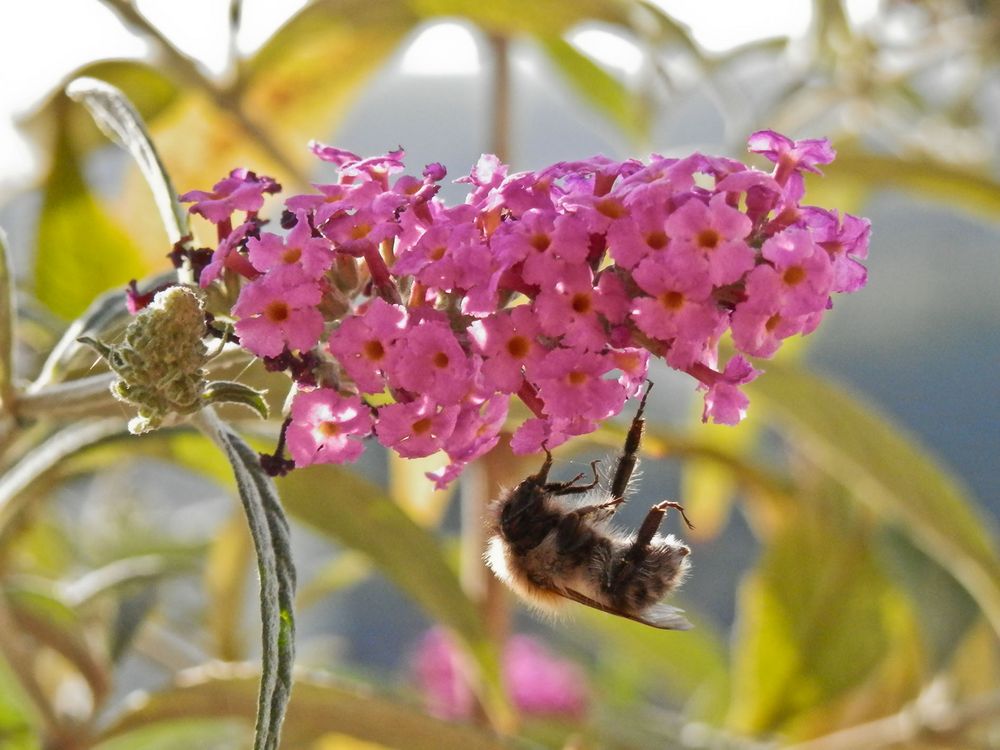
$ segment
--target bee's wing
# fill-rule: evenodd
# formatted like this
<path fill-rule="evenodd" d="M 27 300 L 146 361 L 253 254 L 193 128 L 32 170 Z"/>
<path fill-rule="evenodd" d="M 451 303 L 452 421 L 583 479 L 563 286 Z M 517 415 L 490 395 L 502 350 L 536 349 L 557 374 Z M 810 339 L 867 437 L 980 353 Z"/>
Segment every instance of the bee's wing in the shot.
<path fill-rule="evenodd" d="M 634 614 L 611 608 L 572 589 L 560 588 L 558 594 L 584 605 L 607 613 L 636 621 L 659 629 L 678 630 L 687 630 L 693 627 L 681 614 L 682 610 L 665 604 L 659 604 L 649 607 L 640 613 Z"/>

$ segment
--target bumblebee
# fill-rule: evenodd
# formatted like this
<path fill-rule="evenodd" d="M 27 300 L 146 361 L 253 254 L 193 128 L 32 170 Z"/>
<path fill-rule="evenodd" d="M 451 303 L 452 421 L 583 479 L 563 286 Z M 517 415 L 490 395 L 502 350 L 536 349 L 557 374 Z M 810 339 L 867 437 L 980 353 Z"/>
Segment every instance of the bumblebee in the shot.
<path fill-rule="evenodd" d="M 636 468 L 644 425 L 643 414 L 651 383 L 641 400 L 614 468 L 609 489 L 600 488 L 596 461 L 592 463 L 593 481 L 580 485 L 583 473 L 566 482 L 550 482 L 547 478 L 553 462 L 548 448 L 541 468 L 491 504 L 489 518 L 491 536 L 485 556 L 488 565 L 499 578 L 530 603 L 544 609 L 553 609 L 568 599 L 593 608 L 662 629 L 688 630 L 691 626 L 678 609 L 661 601 L 681 584 L 689 567 L 689 548 L 673 536 L 658 533 L 661 522 L 670 507 L 679 511 L 689 528 L 693 528 L 679 503 L 665 500 L 651 507 L 637 532 L 623 531 L 612 524 L 613 515 L 624 503 Z"/>

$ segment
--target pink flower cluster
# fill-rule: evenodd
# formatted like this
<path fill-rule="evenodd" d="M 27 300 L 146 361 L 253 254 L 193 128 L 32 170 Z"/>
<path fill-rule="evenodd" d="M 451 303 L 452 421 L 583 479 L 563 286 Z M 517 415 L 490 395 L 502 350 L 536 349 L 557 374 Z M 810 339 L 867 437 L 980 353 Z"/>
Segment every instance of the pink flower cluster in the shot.
<path fill-rule="evenodd" d="M 505 645 L 502 660 L 502 676 L 505 690 L 511 702 L 523 716 L 558 717 L 580 720 L 586 715 L 588 700 L 587 682 L 583 670 L 573 662 L 553 656 L 544 644 L 531 637 L 519 634 L 511 637 Z M 415 678 L 422 691 L 428 713 L 443 719 L 454 720 L 467 719 L 472 716 L 475 700 L 469 677 L 470 669 L 453 638 L 442 628 L 433 628 L 424 635 L 413 654 L 412 665 Z"/>
<path fill-rule="evenodd" d="M 704 392 L 703 419 L 733 425 L 743 418 L 749 401 L 739 388 L 760 373 L 742 356 L 769 357 L 793 334 L 813 331 L 831 304 L 831 293 L 855 291 L 863 285 L 870 223 L 864 219 L 803 204 L 803 174 L 831 161 L 835 154 L 826 140 L 793 141 L 769 130 L 751 135 L 749 149 L 776 163 L 770 174 L 730 159 L 696 154 L 683 158 L 651 157 L 648 163 L 599 157 L 513 174 L 493 156 L 484 155 L 463 182 L 470 187 L 465 203 L 449 207 L 436 197 L 445 169 L 433 163 L 419 177 L 403 174 L 402 150 L 370 159 L 314 142 L 314 155 L 338 168 L 337 181 L 285 200 L 284 235 L 263 231 L 257 212 L 275 183 L 238 170 L 208 193 L 188 193 L 193 210 L 217 224 L 220 242 L 200 277 L 201 285 L 244 280 L 231 314 L 242 346 L 277 367 L 290 369 L 299 384 L 286 440 L 296 465 L 355 460 L 369 434 L 405 458 L 445 451 L 450 463 L 431 477 L 442 486 L 497 443 L 513 395 L 535 415 L 516 428 L 511 444 L 516 453 L 532 452 L 593 431 L 642 387 L 651 354 L 693 377 Z M 739 353 L 720 367 L 717 344 L 727 331 Z M 245 220 L 234 227 L 235 212 L 246 211 Z"/>

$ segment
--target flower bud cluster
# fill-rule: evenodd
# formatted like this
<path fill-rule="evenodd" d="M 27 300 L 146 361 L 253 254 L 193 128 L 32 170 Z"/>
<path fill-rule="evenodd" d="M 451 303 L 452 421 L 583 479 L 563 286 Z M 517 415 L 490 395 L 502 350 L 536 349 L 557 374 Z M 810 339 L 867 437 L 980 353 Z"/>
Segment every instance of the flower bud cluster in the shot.
<path fill-rule="evenodd" d="M 367 159 L 320 143 L 311 145 L 316 156 L 337 167 L 337 181 L 285 200 L 284 235 L 263 231 L 257 212 L 275 183 L 250 172 L 235 171 L 212 191 L 181 196 L 218 226 L 220 241 L 199 279 L 202 285 L 243 280 L 232 314 L 242 346 L 276 366 L 290 368 L 299 384 L 286 439 L 296 465 L 355 460 L 370 434 L 405 458 L 445 451 L 450 463 L 432 477 L 442 486 L 497 443 L 511 397 L 517 396 L 534 414 L 514 431 L 512 447 L 518 453 L 534 452 L 596 429 L 642 387 L 651 355 L 692 376 L 705 393 L 703 419 L 732 425 L 743 419 L 748 402 L 740 387 L 759 374 L 742 355 L 770 358 L 786 337 L 815 330 L 836 292 L 852 292 L 864 285 L 869 223 L 864 219 L 803 204 L 803 174 L 833 160 L 827 140 L 793 141 L 769 130 L 751 135 L 750 148 L 776 164 L 766 173 L 734 160 L 695 153 L 683 158 L 652 157 L 647 163 L 599 157 L 513 174 L 493 156 L 483 156 L 462 183 L 470 186 L 465 203 L 449 207 L 437 197 L 444 167 L 431 163 L 419 178 L 403 173 L 402 150 Z M 738 353 L 722 366 L 718 361 L 718 342 L 728 331 Z M 243 223 L 232 221 L 238 210 L 247 211 Z"/>
<path fill-rule="evenodd" d="M 111 387 L 112 394 L 119 400 L 138 407 L 138 416 L 130 421 L 129 428 L 132 433 L 139 434 L 155 429 L 171 414 L 191 414 L 201 408 L 207 383 L 204 369 L 208 356 L 203 337 L 205 326 L 204 307 L 197 293 L 185 287 L 175 286 L 158 293 L 150 304 L 139 312 L 127 327 L 122 342 L 110 345 L 87 339 L 104 357 L 117 377 Z"/>

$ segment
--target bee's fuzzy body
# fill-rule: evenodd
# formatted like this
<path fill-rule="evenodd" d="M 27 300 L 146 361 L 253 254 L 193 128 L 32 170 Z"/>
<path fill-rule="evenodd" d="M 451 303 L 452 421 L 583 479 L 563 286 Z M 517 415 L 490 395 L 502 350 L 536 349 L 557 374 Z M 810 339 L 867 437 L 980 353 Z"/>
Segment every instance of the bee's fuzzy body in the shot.
<path fill-rule="evenodd" d="M 636 456 L 642 426 L 641 405 L 618 465 L 611 491 L 596 489 L 597 481 L 585 487 L 567 483 L 547 483 L 550 455 L 541 470 L 502 495 L 491 506 L 489 525 L 492 532 L 485 559 L 497 576 L 531 604 L 550 611 L 570 599 L 595 608 L 664 629 L 685 629 L 691 627 L 677 609 L 660 602 L 681 584 L 689 567 L 689 549 L 673 536 L 656 533 L 667 507 L 681 508 L 678 504 L 666 502 L 653 507 L 638 532 L 624 532 L 610 523 L 614 513 L 624 501 L 625 489 L 637 461 Z"/>

